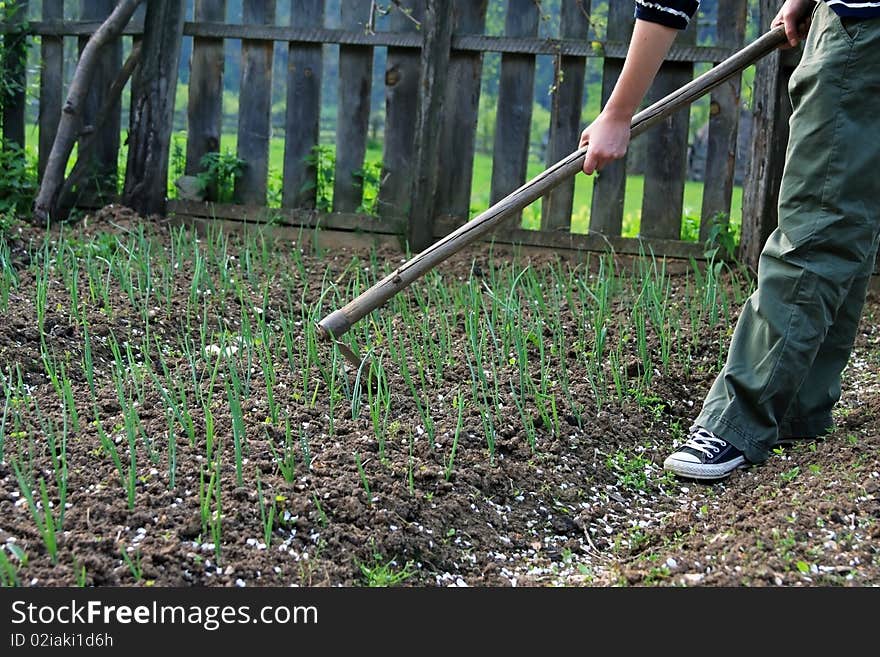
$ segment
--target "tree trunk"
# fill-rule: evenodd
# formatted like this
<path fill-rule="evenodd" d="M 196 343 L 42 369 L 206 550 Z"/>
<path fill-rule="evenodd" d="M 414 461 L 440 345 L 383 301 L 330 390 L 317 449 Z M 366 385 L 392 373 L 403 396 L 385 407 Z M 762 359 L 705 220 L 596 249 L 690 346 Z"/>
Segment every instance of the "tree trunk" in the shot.
<path fill-rule="evenodd" d="M 92 78 L 103 46 L 119 36 L 142 0 L 122 0 L 107 19 L 92 36 L 83 51 L 73 77 L 61 115 L 57 135 L 47 161 L 42 183 L 34 207 L 34 220 L 39 223 L 44 223 L 54 215 L 60 189 L 64 179 L 64 173 L 74 144 L 79 135 L 82 121 L 82 107 L 91 85 Z"/>
<path fill-rule="evenodd" d="M 142 61 L 133 81 L 132 91 L 131 126 L 125 183 L 122 202 L 144 216 L 164 213 L 167 189 L 168 165 L 178 67 L 182 42 L 186 3 L 182 0 L 159 0 L 147 3 L 142 50 Z"/>
<path fill-rule="evenodd" d="M 439 145 L 440 131 L 436 129 L 441 123 L 446 86 L 446 73 L 450 56 L 453 20 L 452 4 L 435 0 L 427 0 L 425 11 L 425 31 L 420 63 L 419 80 L 420 84 L 415 133 L 415 152 L 408 235 L 409 245 L 413 251 L 421 251 L 431 245 L 434 239 L 433 233 L 436 189 L 437 190 Z"/>

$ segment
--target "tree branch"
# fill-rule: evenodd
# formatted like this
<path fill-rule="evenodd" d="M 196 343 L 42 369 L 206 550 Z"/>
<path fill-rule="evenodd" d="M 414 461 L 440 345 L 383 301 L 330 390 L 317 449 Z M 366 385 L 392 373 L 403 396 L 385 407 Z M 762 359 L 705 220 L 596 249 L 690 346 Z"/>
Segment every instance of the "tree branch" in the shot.
<path fill-rule="evenodd" d="M 72 204 L 68 200 L 73 189 L 88 171 L 90 162 L 90 155 L 97 141 L 97 137 L 109 119 L 114 108 L 126 84 L 131 77 L 141 60 L 142 44 L 136 43 L 123 66 L 109 89 L 106 97 L 99 111 L 94 125 L 81 132 L 76 164 L 62 186 L 50 215 L 61 220 L 67 217 Z"/>
<path fill-rule="evenodd" d="M 34 221 L 38 223 L 47 223 L 56 207 L 68 160 L 80 131 L 82 105 L 88 93 L 95 68 L 102 47 L 119 36 L 142 0 L 122 0 L 89 40 L 84 48 L 75 71 L 61 115 L 58 131 L 49 156 L 41 185 L 34 205 Z"/>

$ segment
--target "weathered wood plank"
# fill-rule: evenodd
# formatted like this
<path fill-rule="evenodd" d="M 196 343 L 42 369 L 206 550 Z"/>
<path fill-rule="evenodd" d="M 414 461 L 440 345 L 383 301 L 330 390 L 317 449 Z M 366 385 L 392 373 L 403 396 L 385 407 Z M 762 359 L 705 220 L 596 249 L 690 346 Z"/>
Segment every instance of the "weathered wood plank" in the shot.
<path fill-rule="evenodd" d="M 619 160 L 606 165 L 594 178 L 589 227 L 591 231 L 610 236 L 621 235 L 626 181 L 626 157 Z M 631 0 L 609 0 L 607 37 L 614 40 L 628 41 L 632 33 L 634 22 Z M 602 99 L 603 108 L 611 94 L 622 70 L 623 60 L 620 56 L 615 57 L 606 51 L 606 57 L 603 64 Z"/>
<path fill-rule="evenodd" d="M 677 240 L 630 238 L 615 236 L 603 236 L 595 234 L 581 234 L 558 231 L 539 231 L 520 229 L 505 229 L 487 234 L 483 240 L 506 244 L 518 244 L 545 248 L 553 250 L 564 249 L 590 251 L 606 251 L 611 247 L 615 253 L 638 255 L 642 253 L 674 258 L 704 258 L 702 245 Z M 454 228 L 454 221 L 447 217 L 435 223 L 435 235 L 440 238 Z"/>
<path fill-rule="evenodd" d="M 757 63 L 753 91 L 753 112 L 752 138 L 743 188 L 743 212 L 741 238 L 739 249 L 739 259 L 756 270 L 760 254 L 765 242 L 778 223 L 778 198 L 788 139 L 788 125 L 792 110 L 788 93 L 788 81 L 801 53 L 800 49 L 772 53 Z M 775 0 L 760 0 L 760 24 L 764 29 L 768 27 L 777 10 Z"/>
<path fill-rule="evenodd" d="M 456 217 L 460 224 L 468 219 L 470 211 L 470 200 L 481 82 L 482 58 L 479 53 L 453 51 L 450 55 L 448 70 L 446 96 L 442 121 L 439 160 L 440 171 L 448 173 L 439 176 L 435 201 L 436 215 Z M 461 34 L 480 34 L 484 31 L 488 0 L 455 0 L 453 8 L 454 30 Z"/>
<path fill-rule="evenodd" d="M 121 121 L 121 105 L 118 101 L 113 106 L 103 128 L 95 138 L 88 165 L 89 171 L 80 189 L 80 198 L 93 197 L 100 203 L 108 201 L 117 194 L 117 168 Z M 82 129 L 85 134 L 90 131 L 98 118 L 98 114 L 105 102 L 108 90 L 117 76 L 122 64 L 122 39 L 115 39 L 103 48 L 94 72 L 90 90 L 82 109 Z M 115 0 L 81 0 L 80 15 L 85 20 L 105 20 L 115 8 Z M 89 37 L 80 37 L 79 45 L 81 53 Z"/>
<path fill-rule="evenodd" d="M 273 61 L 273 43 L 246 39 L 241 43 L 241 68 L 237 151 L 239 158 L 245 162 L 244 170 L 235 185 L 235 200 L 242 203 L 264 204 L 266 199 L 268 176 L 268 155 L 271 132 L 271 96 Z M 243 23 L 252 25 L 275 24 L 275 0 L 243 0 Z"/>
<path fill-rule="evenodd" d="M 534 87 L 535 59 L 533 55 L 504 53 L 501 64 L 493 157 L 490 198 L 492 206 L 526 181 Z M 505 20 L 505 33 L 510 36 L 537 36 L 540 17 L 540 7 L 532 0 L 509 0 Z M 521 211 L 511 217 L 509 226 L 521 225 Z"/>
<path fill-rule="evenodd" d="M 435 214 L 435 198 L 439 176 L 450 174 L 439 169 L 440 130 L 447 85 L 446 72 L 448 67 L 453 24 L 452 4 L 444 0 L 427 0 L 425 5 L 424 44 L 421 53 L 419 77 L 420 81 L 415 134 L 416 146 L 413 181 L 411 194 L 408 239 L 409 247 L 414 251 L 421 251 L 432 245 Z"/>
<path fill-rule="evenodd" d="M 644 193 L 642 204 L 640 235 L 649 238 L 680 239 L 681 232 L 684 186 L 686 177 L 690 105 L 669 116 L 642 138 L 647 139 Z M 675 91 L 693 79 L 693 64 L 688 62 L 666 62 L 661 67 L 648 95 L 651 102 Z M 676 38 L 686 43 L 694 43 L 696 36 L 696 21 L 692 21 L 690 26 Z"/>
<path fill-rule="evenodd" d="M 373 56 L 373 47 L 342 45 L 339 50 L 339 95 L 333 206 L 338 212 L 354 212 L 361 206 L 363 195 L 362 182 L 355 174 L 363 168 L 368 134 Z M 351 30 L 364 30 L 369 18 L 371 0 L 348 0 L 341 5 L 341 27 Z"/>
<path fill-rule="evenodd" d="M 280 224 L 310 228 L 320 227 L 337 230 L 362 231 L 380 234 L 400 235 L 405 227 L 401 219 L 383 219 L 356 213 L 328 213 L 300 208 L 270 208 L 258 205 L 249 205 L 173 200 L 167 202 L 167 211 L 174 214 L 198 217 L 233 220 L 243 222 Z"/>
<path fill-rule="evenodd" d="M 3 21 L 9 25 L 9 30 L 4 37 L 4 55 L 3 70 L 9 72 L 7 85 L 10 91 L 2 101 L 3 136 L 6 140 L 21 147 L 25 147 L 26 62 L 26 37 L 22 27 L 27 18 L 28 0 L 16 0 L 3 5 Z"/>
<path fill-rule="evenodd" d="M 366 33 L 362 31 L 324 28 L 307 29 L 281 26 L 244 25 L 206 22 L 186 22 L 184 29 L 184 36 L 230 39 L 242 39 L 274 41 L 399 47 L 404 48 L 421 48 L 421 39 L 415 35 L 396 35 L 388 32 Z M 497 35 L 453 35 L 452 50 L 466 52 L 490 52 L 547 55 L 567 55 L 583 57 L 605 57 L 624 58 L 628 48 L 628 41 L 609 40 L 602 43 L 600 48 L 594 48 L 593 43 L 551 38 L 519 38 Z M 717 47 L 674 44 L 665 58 L 669 61 L 710 62 L 723 60 L 733 54 L 734 50 Z M 30 24 L 27 34 L 36 35 L 75 36 L 92 34 L 97 28 L 99 23 L 87 21 L 46 22 L 36 21 Z M 134 22 L 122 33 L 129 36 L 142 33 L 142 24 Z M 8 30 L 0 23 L 0 35 Z M 475 3 L 483 0 L 468 0 Z M 632 13 L 630 5 L 629 19 Z"/>
<path fill-rule="evenodd" d="M 561 159 L 577 148 L 581 128 L 580 123 L 586 62 L 583 58 L 560 55 L 555 60 L 555 81 L 552 96 L 551 120 L 546 160 L 548 166 Z M 570 230 L 575 180 L 571 179 L 558 186 L 543 198 L 541 225 L 542 230 Z M 561 36 L 565 38 L 586 40 L 589 32 L 588 6 L 584 7 L 584 0 L 562 0 L 561 15 Z"/>
<path fill-rule="evenodd" d="M 713 91 L 710 100 L 710 114 L 699 240 L 704 243 L 709 237 L 713 218 L 724 216 L 729 221 L 736 163 L 737 138 L 740 115 L 740 98 L 741 76 L 737 75 Z M 734 48 L 741 47 L 744 38 L 747 9 L 746 4 L 740 0 L 718 0 L 717 39 L 719 45 Z"/>
<path fill-rule="evenodd" d="M 399 248 L 399 236 L 379 233 L 333 229 L 322 225 L 317 228 L 286 224 L 251 222 L 216 217 L 192 216 L 181 212 L 169 218 L 169 225 L 177 227 L 182 226 L 196 230 L 200 235 L 208 235 L 212 231 L 219 229 L 227 233 L 247 234 L 252 231 L 257 231 L 261 234 L 284 240 L 293 248 L 314 252 L 333 252 L 342 249 L 359 249 L 380 248 L 392 250 Z"/>
<path fill-rule="evenodd" d="M 324 28 L 305 29 L 280 26 L 262 26 L 199 22 L 186 22 L 184 36 L 230 39 L 243 39 L 274 41 L 399 47 L 404 48 L 421 48 L 421 39 L 414 35 L 397 35 L 385 32 L 370 34 L 365 32 Z M 583 57 L 606 57 L 625 58 L 629 42 L 612 40 L 602 42 L 601 48 L 594 48 L 592 43 L 549 38 L 522 38 L 482 35 L 453 35 L 452 50 L 466 52 L 490 52 L 547 55 L 559 54 Z M 665 58 L 669 61 L 710 62 L 723 60 L 733 54 L 734 50 L 716 47 L 674 44 Z M 92 34 L 100 24 L 94 22 L 68 21 L 61 23 L 34 21 L 26 33 L 36 35 L 75 36 Z M 142 25 L 134 22 L 122 33 L 129 36 L 142 33 Z M 5 33 L 6 27 L 0 23 L 0 34 Z M 476 3 L 483 0 L 469 0 Z"/>
<path fill-rule="evenodd" d="M 145 30 L 142 46 L 142 60 L 132 83 L 131 128 L 123 199 L 124 203 L 145 217 L 154 214 L 164 214 L 167 191 L 169 156 L 174 108 L 186 5 L 186 0 L 167 0 L 163 2 L 146 3 Z"/>
<path fill-rule="evenodd" d="M 290 42 L 288 50 L 287 101 L 285 125 L 286 132 L 284 158 L 282 205 L 287 207 L 315 208 L 317 200 L 317 170 L 312 162 L 313 150 L 319 142 L 323 58 L 321 45 Z M 325 0 L 291 0 L 291 25 L 306 28 L 324 27 Z"/>
<path fill-rule="evenodd" d="M 187 112 L 188 130 L 187 138 L 186 171 L 187 175 L 195 175 L 202 170 L 201 160 L 207 153 L 219 152 L 222 129 L 222 100 L 224 65 L 224 40 L 212 37 L 195 37 L 193 43 L 190 64 L 190 76 Z M 197 0 L 195 7 L 195 19 L 199 21 L 224 21 L 226 14 L 226 0 Z"/>
<path fill-rule="evenodd" d="M 41 39 L 41 57 L 39 119 L 38 176 L 41 180 L 56 135 L 61 114 L 63 83 L 63 37 L 48 36 Z M 44 20 L 63 20 L 64 0 L 42 0 L 42 16 Z"/>
<path fill-rule="evenodd" d="M 385 76 L 386 100 L 383 166 L 378 202 L 379 214 L 383 216 L 409 216 L 414 168 L 416 118 L 418 106 L 419 88 L 420 52 L 409 49 L 388 47 Z M 396 7 L 391 16 L 390 31 L 398 33 L 417 32 L 419 27 Z M 412 10 L 412 18 L 420 22 L 424 20 L 424 0 L 413 0 L 406 6 Z"/>

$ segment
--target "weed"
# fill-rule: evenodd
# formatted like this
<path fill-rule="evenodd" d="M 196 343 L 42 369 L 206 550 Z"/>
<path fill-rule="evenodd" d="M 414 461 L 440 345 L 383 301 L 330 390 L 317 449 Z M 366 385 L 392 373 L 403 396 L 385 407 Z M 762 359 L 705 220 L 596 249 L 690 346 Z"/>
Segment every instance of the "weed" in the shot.
<path fill-rule="evenodd" d="M 372 556 L 372 562 L 358 564 L 366 587 L 388 587 L 397 585 L 412 577 L 415 573 L 413 563 L 409 560 L 401 567 L 392 559 L 385 561 L 380 553 L 374 552 Z"/>

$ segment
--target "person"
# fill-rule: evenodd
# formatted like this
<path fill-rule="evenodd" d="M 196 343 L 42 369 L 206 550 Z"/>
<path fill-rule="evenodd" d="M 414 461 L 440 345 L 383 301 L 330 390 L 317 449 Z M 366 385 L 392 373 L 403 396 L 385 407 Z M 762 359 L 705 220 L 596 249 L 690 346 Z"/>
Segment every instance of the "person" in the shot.
<path fill-rule="evenodd" d="M 821 436 L 832 428 L 832 409 L 841 396 L 841 374 L 851 354 L 877 252 L 880 227 L 880 141 L 875 118 L 880 114 L 880 3 L 863 0 L 785 0 L 771 25 L 784 25 L 788 48 L 804 41 L 803 56 L 791 78 L 788 89 L 793 106 L 788 147 L 778 203 L 778 226 L 765 243 L 759 261 L 756 289 L 743 308 L 734 331 L 725 365 L 715 380 L 685 441 L 664 461 L 664 468 L 681 477 L 703 480 L 720 480 L 739 468 L 764 462 L 776 444 Z M 580 145 L 588 148 L 582 170 L 590 175 L 627 151 L 630 121 L 679 30 L 685 27 L 696 11 L 697 0 L 636 0 L 636 23 L 621 76 L 601 113 L 583 132 Z"/>

